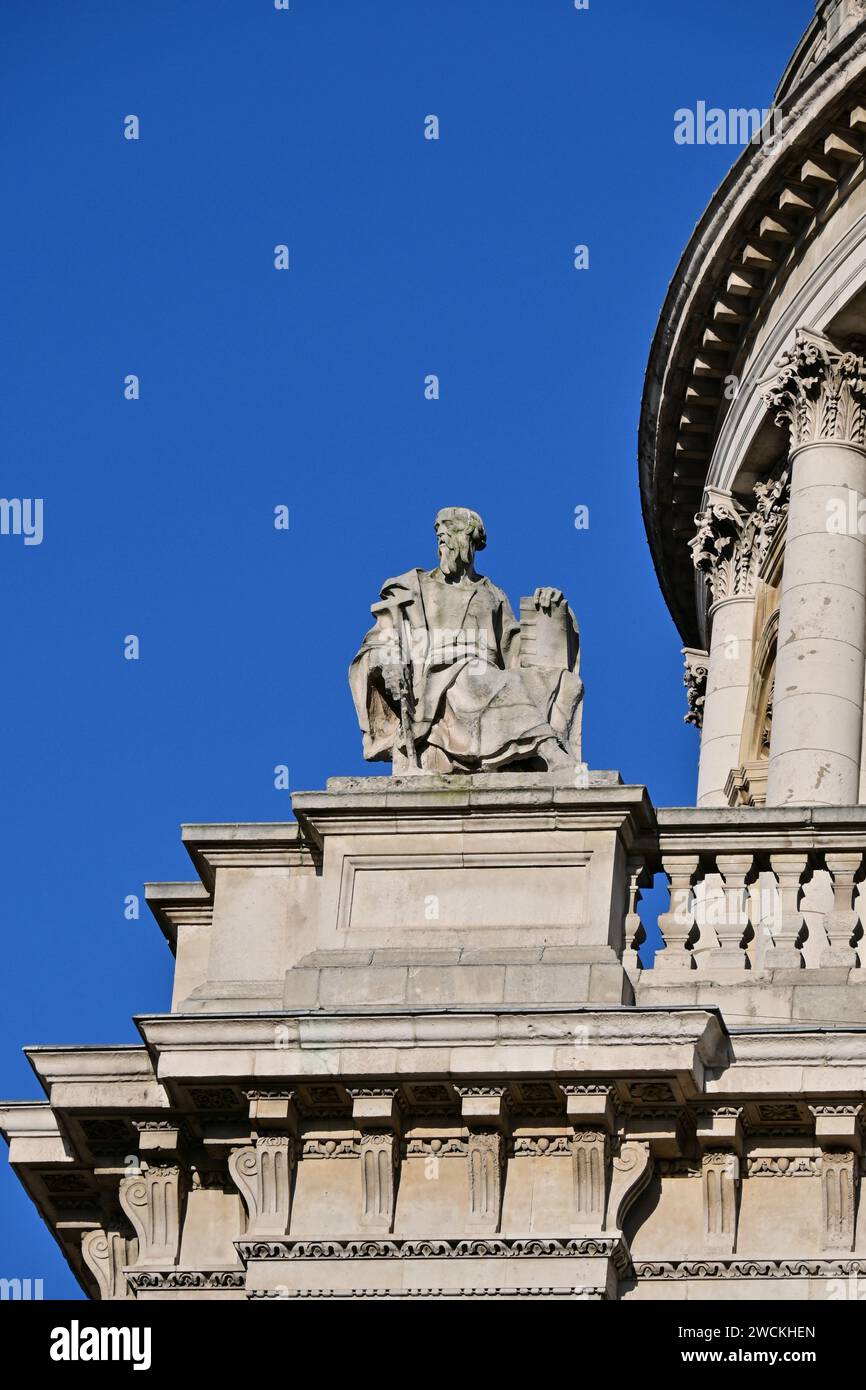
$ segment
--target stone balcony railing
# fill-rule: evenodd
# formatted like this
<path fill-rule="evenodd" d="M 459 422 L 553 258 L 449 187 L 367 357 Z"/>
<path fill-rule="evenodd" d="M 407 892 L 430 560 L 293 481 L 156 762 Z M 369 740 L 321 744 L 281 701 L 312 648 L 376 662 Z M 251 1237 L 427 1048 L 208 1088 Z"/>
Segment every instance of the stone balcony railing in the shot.
<path fill-rule="evenodd" d="M 862 1017 L 866 996 L 848 989 L 866 981 L 866 948 L 863 944 L 863 921 L 866 917 L 866 850 L 866 807 L 820 808 L 657 810 L 655 842 L 629 858 L 630 909 L 627 915 L 625 962 L 641 1003 L 647 989 L 695 985 L 694 1000 L 707 998 L 704 985 L 723 1003 L 724 987 L 753 986 L 749 1015 L 767 1012 L 753 989 L 845 989 L 846 1000 L 823 998 L 827 1023 Z M 654 943 L 648 896 L 638 916 L 641 893 L 661 873 L 669 896 L 657 918 L 658 937 Z M 652 970 L 641 970 L 636 951 L 645 955 L 656 946 Z M 769 1008 L 772 1017 L 797 1016 L 797 1010 Z M 820 1008 L 814 1006 L 808 1016 L 817 1018 Z"/>

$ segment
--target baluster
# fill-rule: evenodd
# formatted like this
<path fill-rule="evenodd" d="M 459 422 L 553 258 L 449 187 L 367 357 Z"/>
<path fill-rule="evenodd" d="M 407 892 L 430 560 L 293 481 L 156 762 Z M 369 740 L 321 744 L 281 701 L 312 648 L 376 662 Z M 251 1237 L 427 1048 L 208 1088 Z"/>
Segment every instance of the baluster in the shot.
<path fill-rule="evenodd" d="M 827 943 L 820 957 L 821 967 L 843 966 L 854 967 L 857 963 L 857 954 L 854 943 L 861 932 L 858 914 L 854 906 L 855 877 L 860 868 L 862 857 L 860 853 L 829 853 L 825 854 L 825 863 L 832 876 L 834 900 L 833 907 L 826 919 Z"/>
<path fill-rule="evenodd" d="M 691 952 L 695 968 L 699 971 L 706 971 L 709 956 L 719 948 L 719 941 L 716 931 L 716 924 L 724 917 L 725 897 L 721 874 L 714 868 L 705 871 L 695 886 L 694 909 L 694 926 Z"/>
<path fill-rule="evenodd" d="M 638 949 L 646 939 L 646 932 L 637 909 L 642 896 L 641 889 L 651 885 L 652 877 L 643 858 L 629 858 L 627 865 L 628 885 L 627 889 L 628 899 L 627 911 L 624 920 L 624 939 L 623 966 L 627 972 L 638 972 L 643 968 L 638 953 Z"/>
<path fill-rule="evenodd" d="M 721 905 L 721 921 L 712 921 L 718 940 L 718 948 L 710 951 L 706 959 L 707 967 L 713 970 L 725 969 L 744 970 L 747 965 L 744 939 L 750 927 L 751 896 L 747 880 L 752 871 L 754 860 L 753 854 L 717 854 L 716 859 L 717 867 L 724 881 Z"/>
<path fill-rule="evenodd" d="M 809 860 L 807 853 L 771 853 L 770 860 L 772 869 L 777 879 L 776 911 L 769 927 L 771 942 L 767 944 L 764 955 L 764 964 L 767 969 L 790 968 L 802 968 L 802 957 L 799 947 L 805 928 L 805 923 L 800 906 L 802 882 L 808 868 Z"/>
<path fill-rule="evenodd" d="M 750 898 L 749 911 L 751 930 L 747 940 L 746 953 L 751 969 L 763 970 L 765 951 L 772 947 L 774 926 L 776 921 L 778 900 L 778 887 L 775 874 L 762 862 L 755 880 L 751 885 L 749 890 Z"/>
<path fill-rule="evenodd" d="M 686 943 L 691 936 L 694 925 L 694 901 L 693 880 L 699 869 L 699 856 L 694 854 L 686 855 L 664 854 L 662 860 L 662 867 L 670 882 L 670 909 L 659 916 L 658 923 L 666 947 L 655 956 L 655 968 L 667 973 L 679 973 L 695 969 L 691 951 L 686 949 Z"/>

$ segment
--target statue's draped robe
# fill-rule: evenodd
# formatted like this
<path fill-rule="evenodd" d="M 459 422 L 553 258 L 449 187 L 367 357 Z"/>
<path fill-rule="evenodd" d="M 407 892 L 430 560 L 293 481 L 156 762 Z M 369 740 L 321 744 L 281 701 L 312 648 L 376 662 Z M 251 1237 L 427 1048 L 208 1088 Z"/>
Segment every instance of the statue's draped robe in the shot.
<path fill-rule="evenodd" d="M 484 576 L 449 583 L 438 569 L 429 572 L 415 569 L 387 581 L 371 611 L 376 619 L 349 671 L 350 684 L 363 735 L 365 759 L 391 761 L 396 750 L 405 755 L 407 746 L 396 701 L 388 694 L 376 669 L 386 662 L 406 665 L 411 673 L 411 726 L 417 749 L 439 750 L 453 766 L 487 770 L 536 755 L 540 744 L 551 737 L 563 742 L 531 695 L 519 666 L 520 629 L 505 594 Z"/>

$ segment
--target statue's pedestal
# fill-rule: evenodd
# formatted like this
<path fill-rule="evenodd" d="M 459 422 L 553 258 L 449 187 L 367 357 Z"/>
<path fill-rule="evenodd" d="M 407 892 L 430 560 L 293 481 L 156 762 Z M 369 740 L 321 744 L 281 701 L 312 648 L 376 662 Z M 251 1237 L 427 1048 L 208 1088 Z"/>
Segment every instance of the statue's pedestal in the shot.
<path fill-rule="evenodd" d="M 176 1007 L 210 1010 L 231 1007 L 339 1008 L 442 1007 L 536 1003 L 632 1003 L 631 987 L 621 964 L 630 848 L 653 821 L 645 789 L 623 786 L 617 773 L 503 773 L 330 779 L 325 791 L 294 794 L 295 826 L 186 827 L 185 837 L 198 868 L 214 880 L 213 917 L 206 953 L 199 935 L 190 961 L 178 958 L 187 993 Z"/>

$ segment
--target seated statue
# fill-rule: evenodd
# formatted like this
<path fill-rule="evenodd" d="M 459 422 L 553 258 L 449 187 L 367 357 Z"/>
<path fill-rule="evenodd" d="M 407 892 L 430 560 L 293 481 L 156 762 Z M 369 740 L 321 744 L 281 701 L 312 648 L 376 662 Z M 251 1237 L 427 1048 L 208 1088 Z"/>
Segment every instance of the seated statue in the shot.
<path fill-rule="evenodd" d="M 349 678 L 367 760 L 392 762 L 394 775 L 422 770 L 433 772 L 480 772 L 519 765 L 524 771 L 575 767 L 581 759 L 580 734 L 583 688 L 578 672 L 579 642 L 576 620 L 559 589 L 541 588 L 521 603 L 521 625 L 515 619 L 506 594 L 474 569 L 475 554 L 486 546 L 486 532 L 480 516 L 467 508 L 451 507 L 438 512 L 435 523 L 440 565 L 429 572 L 416 568 L 387 581 L 371 610 L 375 620 L 350 668 Z"/>

